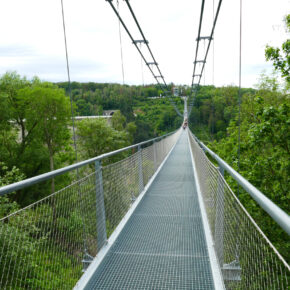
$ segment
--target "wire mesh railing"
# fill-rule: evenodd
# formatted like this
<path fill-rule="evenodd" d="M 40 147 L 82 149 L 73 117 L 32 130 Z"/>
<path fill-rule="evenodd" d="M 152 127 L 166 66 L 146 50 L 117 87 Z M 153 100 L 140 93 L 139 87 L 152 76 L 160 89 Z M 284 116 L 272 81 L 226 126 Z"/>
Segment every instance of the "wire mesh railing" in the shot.
<path fill-rule="evenodd" d="M 0 289 L 72 289 L 92 260 L 98 253 L 127 212 L 171 149 L 176 142 L 180 132 L 180 130 L 166 137 L 145 142 L 138 146 L 138 152 L 134 146 L 127 147 L 136 151 L 134 153 L 120 161 L 102 167 L 100 159 L 92 160 L 94 168 L 89 174 L 66 187 L 20 210 L 0 219 Z M 9 193 L 14 187 L 9 186 Z M 22 185 L 18 183 L 17 189 Z"/>
<path fill-rule="evenodd" d="M 196 166 L 198 180 L 214 244 L 216 254 L 226 289 L 289 289 L 290 274 L 290 270 L 289 266 L 257 225 L 237 198 L 228 185 L 223 177 L 222 170 L 214 166 L 207 157 L 203 150 L 196 141 L 190 131 L 190 143 Z"/>

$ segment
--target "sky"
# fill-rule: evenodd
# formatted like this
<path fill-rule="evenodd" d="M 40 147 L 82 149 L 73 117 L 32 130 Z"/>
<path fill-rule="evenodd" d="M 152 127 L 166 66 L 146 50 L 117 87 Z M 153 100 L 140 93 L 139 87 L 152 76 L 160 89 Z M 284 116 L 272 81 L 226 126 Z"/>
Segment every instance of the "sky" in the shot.
<path fill-rule="evenodd" d="M 67 80 L 61 8 L 61 0 L 0 0 L 0 76 L 8 71 L 15 71 L 30 78 L 37 76 L 42 80 L 57 82 Z M 63 0 L 66 25 L 69 61 L 72 81 L 87 82 L 107 82 L 122 83 L 121 53 L 119 31 L 119 22 L 108 2 L 104 0 Z M 130 3 L 134 11 L 164 77 L 167 83 L 190 85 L 193 69 L 200 12 L 201 0 L 131 0 Z M 265 61 L 264 53 L 266 45 L 280 46 L 287 37 L 283 21 L 284 16 L 290 12 L 290 0 L 242 0 L 242 87 L 254 87 L 263 71 L 272 72 L 272 63 Z M 209 54 L 201 84 L 212 84 L 219 86 L 238 84 L 239 61 L 239 0 L 223 0 L 215 31 L 213 44 Z M 125 31 L 121 27 L 121 33 L 125 84 L 136 85 L 155 83 L 154 79 L 145 64 L 141 62 L 141 58 Z M 219 0 L 206 0 L 201 36 L 209 36 L 213 21 L 213 16 Z M 141 38 L 124 0 L 119 0 L 120 14 L 136 41 Z M 202 59 L 207 42 L 200 42 L 198 59 Z M 147 57 L 144 45 L 140 47 Z M 113 0 L 113 4 L 117 6 L 117 0 Z"/>

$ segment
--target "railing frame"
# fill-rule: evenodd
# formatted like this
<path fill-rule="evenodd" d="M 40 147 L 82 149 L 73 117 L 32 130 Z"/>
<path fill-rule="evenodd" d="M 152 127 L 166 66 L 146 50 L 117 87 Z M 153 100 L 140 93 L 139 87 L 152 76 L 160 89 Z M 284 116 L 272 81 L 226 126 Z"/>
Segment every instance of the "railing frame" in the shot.
<path fill-rule="evenodd" d="M 99 251 L 107 240 L 106 221 L 105 207 L 104 200 L 103 178 L 102 175 L 102 166 L 101 161 L 97 160 L 99 161 L 95 161 L 96 179 L 96 202 L 97 210 L 96 208 L 97 216 L 97 233 L 99 233 L 97 236 L 97 241 L 98 251 Z"/>
<path fill-rule="evenodd" d="M 139 193 L 141 193 L 142 192 L 144 188 L 143 174 L 143 170 L 142 153 L 142 149 L 140 144 L 138 147 L 138 155 L 139 163 L 138 161 L 139 167 L 138 169 L 139 173 Z"/>
<path fill-rule="evenodd" d="M 251 196 L 273 219 L 275 221 L 280 225 L 283 230 L 287 232 L 288 235 L 290 235 L 290 216 L 286 213 L 268 198 L 260 191 L 242 176 L 216 154 L 211 150 L 204 144 L 191 132 L 190 132 L 193 137 L 202 149 L 206 152 L 218 162 L 219 166 L 228 172 Z"/>
<path fill-rule="evenodd" d="M 179 129 L 172 132 L 162 136 L 158 137 L 126 147 L 110 152 L 106 153 L 90 159 L 73 164 L 53 171 L 49 172 L 30 178 L 8 185 L 4 186 L 0 188 L 0 196 L 28 187 L 34 184 L 48 180 L 65 173 L 79 168 L 89 164 L 95 163 L 96 161 L 100 161 L 105 158 L 107 158 L 127 150 L 140 147 L 144 145 L 158 141 L 175 133 L 179 130 Z"/>
<path fill-rule="evenodd" d="M 223 180 L 224 174 L 224 170 L 220 165 L 219 167 L 219 171 L 221 175 L 218 176 L 218 182 L 217 197 L 216 204 L 217 202 L 216 212 L 215 227 L 215 231 L 214 236 L 215 234 L 216 248 L 220 250 L 217 254 L 222 268 L 223 264 L 223 255 L 224 235 L 224 185 Z"/>

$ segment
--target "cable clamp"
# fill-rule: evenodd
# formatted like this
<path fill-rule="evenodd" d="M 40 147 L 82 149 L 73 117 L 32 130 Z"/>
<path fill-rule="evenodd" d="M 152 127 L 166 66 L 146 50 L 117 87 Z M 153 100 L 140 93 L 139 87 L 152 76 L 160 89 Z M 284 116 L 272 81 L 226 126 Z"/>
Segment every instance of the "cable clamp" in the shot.
<path fill-rule="evenodd" d="M 155 65 L 158 66 L 158 63 L 156 62 L 147 62 L 146 64 L 147 66 L 151 65 Z"/>
<path fill-rule="evenodd" d="M 142 43 L 150 44 L 149 43 L 149 41 L 147 40 L 135 40 L 134 39 L 133 44 Z"/>
<path fill-rule="evenodd" d="M 212 40 L 213 38 L 214 37 L 206 36 L 200 36 L 202 37 L 198 37 L 196 40 L 196 41 L 205 40 Z"/>
<path fill-rule="evenodd" d="M 193 62 L 194 64 L 201 63 L 206 63 L 206 60 L 198 60 Z"/>

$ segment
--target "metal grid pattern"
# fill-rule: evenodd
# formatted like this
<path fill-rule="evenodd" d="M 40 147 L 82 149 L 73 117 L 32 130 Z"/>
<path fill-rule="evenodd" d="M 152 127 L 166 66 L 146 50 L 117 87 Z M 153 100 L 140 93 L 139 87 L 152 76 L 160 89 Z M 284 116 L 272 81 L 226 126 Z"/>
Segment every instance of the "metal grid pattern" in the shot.
<path fill-rule="evenodd" d="M 209 160 L 190 133 L 190 142 L 196 165 L 198 178 L 203 199 L 205 206 L 219 264 L 222 270 L 224 283 L 227 289 L 289 289 L 289 282 L 290 270 L 289 266 L 283 259 L 271 243 L 256 224 L 231 190 L 218 169 Z"/>
<path fill-rule="evenodd" d="M 154 156 L 154 149 L 155 144 L 152 145 L 143 149 L 142 150 L 142 161 L 143 181 L 146 185 L 148 182 L 155 172 L 156 168 L 155 169 Z M 156 160 L 156 157 L 155 158 Z"/>
<path fill-rule="evenodd" d="M 107 223 L 107 231 L 109 237 L 110 235 L 119 223 L 124 216 L 139 193 L 139 170 L 138 172 L 139 164 L 139 154 L 138 152 L 123 160 L 113 164 L 103 167 L 103 177 L 104 195 L 105 211 Z"/>
<path fill-rule="evenodd" d="M 156 142 L 151 146 L 144 149 L 140 148 L 136 153 L 118 162 L 102 167 L 99 161 L 95 161 L 95 170 L 83 178 L 45 198 L 0 220 L 0 289 L 72 289 L 92 260 L 105 243 L 107 238 L 117 226 L 159 165 L 175 143 L 180 133 L 178 132 Z M 81 170 L 82 176 L 87 171 L 92 171 L 91 167 L 90 170 Z"/>
<path fill-rule="evenodd" d="M 96 255 L 97 251 L 97 235 L 96 231 L 97 227 L 96 210 L 96 174 L 94 173 L 52 195 L 7 217 L 1 219 L 0 266 L 1 271 L 0 280 L 1 289 L 69 289 L 73 287 L 75 282 L 82 273 L 82 260 L 84 256 L 83 250 L 85 249 L 86 253 L 92 255 Z M 54 279 L 57 275 L 60 266 L 67 269 L 63 274 L 70 278 L 64 279 Z"/>
<path fill-rule="evenodd" d="M 86 289 L 214 289 L 210 264 L 197 195 L 195 188 L 187 136 L 184 131 L 177 144 L 161 170 L 108 253 L 89 282 Z"/>

